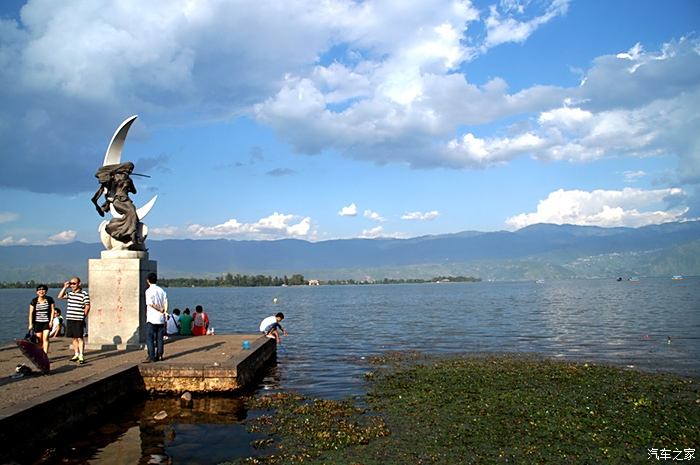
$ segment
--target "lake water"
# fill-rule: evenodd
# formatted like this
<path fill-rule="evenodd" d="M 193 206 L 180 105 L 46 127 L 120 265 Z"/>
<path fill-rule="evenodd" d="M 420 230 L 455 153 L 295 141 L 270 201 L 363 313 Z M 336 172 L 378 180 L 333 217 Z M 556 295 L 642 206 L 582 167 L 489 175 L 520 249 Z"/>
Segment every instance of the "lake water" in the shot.
<path fill-rule="evenodd" d="M 610 363 L 642 369 L 700 376 L 700 278 L 694 277 L 678 281 L 667 278 L 643 278 L 636 282 L 608 280 L 573 280 L 538 283 L 530 282 L 296 287 L 278 288 L 170 288 L 168 292 L 171 308 L 203 305 L 217 333 L 255 333 L 261 319 L 281 310 L 286 316 L 284 324 L 290 334 L 279 349 L 277 366 L 272 368 L 259 387 L 259 391 L 291 390 L 310 396 L 336 399 L 364 393 L 363 375 L 370 369 L 365 358 L 386 352 L 415 350 L 428 353 L 516 352 L 536 353 L 563 359 Z M 0 342 L 22 337 L 26 329 L 27 305 L 34 294 L 32 290 L 0 290 L 0 312 L 5 322 L 0 328 Z M 205 429 L 204 438 L 223 431 L 245 418 L 245 411 L 242 416 Z M 188 461 L 177 454 L 174 444 L 164 441 L 162 453 L 175 463 Z M 127 421 L 138 424 L 139 413 Z M 95 454 L 104 453 L 101 447 Z"/>

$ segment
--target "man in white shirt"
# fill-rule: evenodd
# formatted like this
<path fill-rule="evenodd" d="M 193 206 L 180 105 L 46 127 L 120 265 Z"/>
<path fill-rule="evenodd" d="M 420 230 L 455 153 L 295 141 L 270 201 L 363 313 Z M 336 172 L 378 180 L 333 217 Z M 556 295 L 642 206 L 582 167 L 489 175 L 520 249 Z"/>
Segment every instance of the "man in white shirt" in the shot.
<path fill-rule="evenodd" d="M 165 316 L 167 312 L 167 295 L 163 289 L 157 285 L 157 275 L 154 273 L 149 273 L 147 277 L 147 283 L 149 287 L 145 290 L 145 297 L 147 309 L 146 315 L 147 319 L 146 324 L 147 328 L 146 343 L 148 351 L 148 357 L 143 363 L 148 363 L 163 360 L 163 350 L 165 327 Z"/>

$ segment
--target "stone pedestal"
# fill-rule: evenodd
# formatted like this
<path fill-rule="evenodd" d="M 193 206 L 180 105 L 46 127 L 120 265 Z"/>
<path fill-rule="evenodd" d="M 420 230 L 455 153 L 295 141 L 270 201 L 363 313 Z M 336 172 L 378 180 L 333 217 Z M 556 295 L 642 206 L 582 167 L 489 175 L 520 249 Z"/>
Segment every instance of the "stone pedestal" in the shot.
<path fill-rule="evenodd" d="M 149 260 L 147 251 L 114 250 L 102 251 L 100 259 L 90 259 L 88 269 L 89 292 L 91 303 L 91 308 L 88 318 L 88 339 L 87 347 L 91 349 L 103 349 L 110 348 L 125 349 L 140 348 L 146 339 L 145 322 L 145 291 L 147 287 L 146 277 L 150 272 L 157 273 L 157 262 Z"/>

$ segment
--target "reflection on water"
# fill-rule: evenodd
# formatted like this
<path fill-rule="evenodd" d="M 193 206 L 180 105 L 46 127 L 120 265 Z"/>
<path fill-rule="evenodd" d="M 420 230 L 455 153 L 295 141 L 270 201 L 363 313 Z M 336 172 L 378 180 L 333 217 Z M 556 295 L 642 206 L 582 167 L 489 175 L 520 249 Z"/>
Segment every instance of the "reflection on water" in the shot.
<path fill-rule="evenodd" d="M 92 428 L 81 428 L 80 439 L 61 443 L 49 449 L 36 461 L 26 457 L 20 457 L 22 463 L 115 465 L 132 464 L 168 464 L 183 463 L 197 465 L 217 464 L 238 457 L 258 455 L 262 452 L 251 447 L 251 442 L 265 437 L 259 434 L 246 432 L 244 421 L 248 415 L 242 399 L 226 397 L 194 398 L 193 408 L 181 408 L 177 399 L 161 398 L 151 399 L 111 413 L 112 420 Z M 155 416 L 164 411 L 168 417 L 156 421 Z"/>
<path fill-rule="evenodd" d="M 272 367 L 257 392 L 292 390 L 307 396 L 336 399 L 363 393 L 366 387 L 363 376 L 370 368 L 366 358 L 391 350 L 434 353 L 517 352 L 539 353 L 551 357 L 607 363 L 700 376 L 700 277 L 681 280 L 643 278 L 637 282 L 619 282 L 612 280 L 577 280 L 537 283 L 532 282 L 402 285 L 293 287 L 285 288 L 175 288 L 167 290 L 173 307 L 203 305 L 218 333 L 255 333 L 261 319 L 282 310 L 286 314 L 285 325 L 290 334 L 278 349 L 277 366 Z M 128 416 L 100 428 L 89 441 L 69 445 L 51 455 L 45 463 L 58 463 L 58 457 L 69 457 L 73 464 L 86 460 L 105 464 L 121 448 L 140 457 L 141 463 L 212 463 L 236 456 L 254 454 L 249 445 L 251 438 L 241 424 L 248 413 L 235 399 L 199 400 L 192 412 L 183 412 L 175 401 L 159 399 L 135 407 Z M 0 316 L 8 316 L 0 329 L 0 340 L 10 340 L 14 335 L 1 332 L 11 328 L 25 326 L 26 313 L 15 315 L 33 295 L 25 290 L 0 290 Z M 166 421 L 156 422 L 152 417 L 162 409 L 169 413 Z"/>

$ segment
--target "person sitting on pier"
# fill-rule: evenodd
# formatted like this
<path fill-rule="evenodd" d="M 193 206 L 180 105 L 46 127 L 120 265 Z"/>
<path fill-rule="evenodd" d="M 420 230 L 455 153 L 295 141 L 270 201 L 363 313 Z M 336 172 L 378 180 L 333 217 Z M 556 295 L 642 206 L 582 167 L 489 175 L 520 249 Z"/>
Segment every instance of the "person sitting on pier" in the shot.
<path fill-rule="evenodd" d="M 281 330 L 286 337 L 288 335 L 287 331 L 281 326 L 281 322 L 284 318 L 284 314 L 280 312 L 273 316 L 270 316 L 262 320 L 260 324 L 260 331 L 266 336 L 270 338 L 274 338 L 278 344 L 282 343 L 279 333 Z"/>
<path fill-rule="evenodd" d="M 203 311 L 202 305 L 197 305 L 195 309 L 195 313 L 192 324 L 192 335 L 197 336 L 206 335 L 209 327 L 209 319 L 207 313 Z"/>
<path fill-rule="evenodd" d="M 180 318 L 180 335 L 187 336 L 192 336 L 192 323 L 193 319 L 190 313 L 190 309 L 186 307 L 184 311 Z"/>
<path fill-rule="evenodd" d="M 55 316 L 53 321 L 53 325 L 50 331 L 49 337 L 52 338 L 64 336 L 65 330 L 63 319 L 60 308 L 55 308 Z"/>
<path fill-rule="evenodd" d="M 175 308 L 172 313 L 172 315 L 167 315 L 167 322 L 166 327 L 167 325 L 166 335 L 171 336 L 180 335 L 180 312 L 179 308 Z"/>

